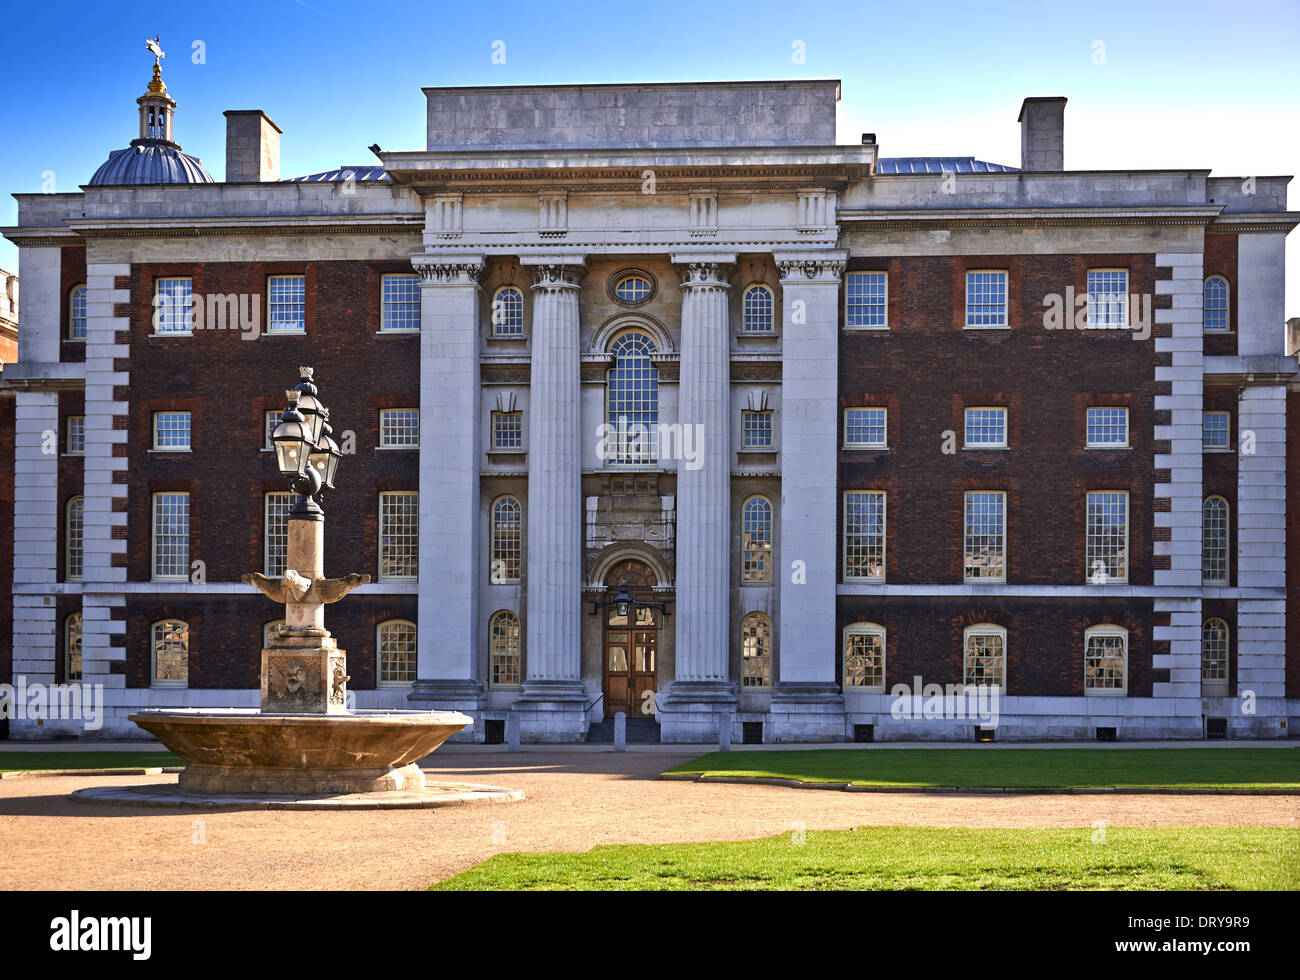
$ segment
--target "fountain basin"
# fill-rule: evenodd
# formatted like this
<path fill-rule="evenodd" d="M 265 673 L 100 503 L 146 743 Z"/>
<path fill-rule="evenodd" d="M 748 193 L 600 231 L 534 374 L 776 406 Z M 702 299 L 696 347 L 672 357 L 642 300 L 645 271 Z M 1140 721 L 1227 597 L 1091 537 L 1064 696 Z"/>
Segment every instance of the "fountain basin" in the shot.
<path fill-rule="evenodd" d="M 181 791 L 199 793 L 324 795 L 413 790 L 425 787 L 425 776 L 416 763 L 473 721 L 463 713 L 442 711 L 357 711 L 335 714 L 271 714 L 252 709 L 146 709 L 128 717 L 188 764 L 178 779 Z"/>

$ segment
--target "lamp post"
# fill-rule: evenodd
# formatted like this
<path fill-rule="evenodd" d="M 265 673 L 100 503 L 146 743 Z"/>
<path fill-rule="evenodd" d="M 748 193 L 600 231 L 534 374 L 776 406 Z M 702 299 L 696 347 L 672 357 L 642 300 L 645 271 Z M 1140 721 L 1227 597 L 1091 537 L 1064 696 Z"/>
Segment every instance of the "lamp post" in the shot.
<path fill-rule="evenodd" d="M 280 471 L 290 482 L 290 489 L 299 494 L 299 500 L 290 514 L 290 519 L 322 521 L 325 517 L 318 501 L 323 488 L 334 489 L 334 476 L 342 453 L 332 437 L 328 408 L 320 402 L 311 367 L 301 367 L 299 384 L 286 392 L 287 407 L 272 434 L 272 438 Z"/>

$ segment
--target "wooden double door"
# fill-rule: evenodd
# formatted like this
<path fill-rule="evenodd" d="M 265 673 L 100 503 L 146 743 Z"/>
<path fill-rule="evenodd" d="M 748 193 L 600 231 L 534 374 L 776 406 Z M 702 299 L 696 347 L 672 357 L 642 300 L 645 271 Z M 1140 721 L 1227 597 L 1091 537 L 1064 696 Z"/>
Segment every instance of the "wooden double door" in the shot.
<path fill-rule="evenodd" d="M 612 600 L 621 586 L 626 586 L 634 601 L 624 613 L 615 604 L 604 607 L 603 656 L 605 716 L 610 717 L 621 710 L 630 717 L 654 717 L 654 693 L 657 689 L 657 671 L 659 632 L 662 627 L 661 611 L 640 603 L 653 600 L 653 593 L 648 586 L 654 581 L 648 568 L 629 562 L 622 575 L 614 581 L 607 598 Z"/>

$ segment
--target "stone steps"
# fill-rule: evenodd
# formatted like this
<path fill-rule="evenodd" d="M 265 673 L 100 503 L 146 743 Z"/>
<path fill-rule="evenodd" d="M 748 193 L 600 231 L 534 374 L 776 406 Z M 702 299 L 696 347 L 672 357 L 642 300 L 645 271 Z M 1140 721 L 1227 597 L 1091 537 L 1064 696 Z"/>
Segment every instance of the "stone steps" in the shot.
<path fill-rule="evenodd" d="M 626 728 L 626 744 L 660 744 L 660 725 L 652 719 L 646 718 L 628 718 Z M 614 744 L 614 720 L 608 717 L 605 721 L 589 726 L 586 742 L 590 744 Z"/>

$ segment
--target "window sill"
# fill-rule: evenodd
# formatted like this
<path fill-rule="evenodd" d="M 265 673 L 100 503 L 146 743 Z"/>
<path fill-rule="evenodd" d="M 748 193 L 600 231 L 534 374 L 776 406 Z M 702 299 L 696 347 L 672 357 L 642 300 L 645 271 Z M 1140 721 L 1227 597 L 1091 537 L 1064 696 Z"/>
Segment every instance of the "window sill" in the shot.
<path fill-rule="evenodd" d="M 1007 582 L 1004 576 L 999 578 L 965 578 L 963 584 L 975 586 L 984 585 L 1006 585 Z"/>
<path fill-rule="evenodd" d="M 176 454 L 185 454 L 192 453 L 192 448 L 186 448 L 182 449 L 178 448 L 160 448 L 154 447 L 147 451 L 151 454 L 169 455 Z"/>
<path fill-rule="evenodd" d="M 1132 448 L 1130 444 L 1124 444 L 1122 445 L 1116 444 L 1114 445 L 1085 445 L 1085 450 L 1090 451 L 1126 451 Z"/>
<path fill-rule="evenodd" d="M 963 445 L 963 451 L 1009 451 L 1009 445 Z"/>
<path fill-rule="evenodd" d="M 156 576 L 152 577 L 149 581 L 153 583 L 166 584 L 189 583 L 189 575 L 183 576 L 174 576 L 170 577 Z"/>
<path fill-rule="evenodd" d="M 414 682 L 376 682 L 376 690 L 410 690 L 414 688 Z"/>
<path fill-rule="evenodd" d="M 153 681 L 150 685 L 150 689 L 188 690 L 188 683 L 166 682 Z"/>
<path fill-rule="evenodd" d="M 80 458 L 84 458 L 85 454 L 84 451 L 77 452 L 69 451 L 61 454 L 62 457 Z"/>
<path fill-rule="evenodd" d="M 1234 450 L 1230 447 L 1220 447 L 1210 448 L 1202 446 L 1202 450 L 1203 454 L 1232 454 Z"/>
<path fill-rule="evenodd" d="M 193 331 L 186 331 L 184 332 L 154 333 L 147 335 L 149 339 L 191 338 L 194 336 Z"/>
<path fill-rule="evenodd" d="M 409 452 L 414 451 L 418 451 L 420 447 L 418 445 L 412 446 L 384 446 L 383 445 L 375 447 L 375 451 L 392 452 L 405 451 Z"/>
<path fill-rule="evenodd" d="M 868 584 L 883 585 L 887 582 L 884 577 L 876 578 L 844 577 L 842 581 L 846 584 Z"/>
<path fill-rule="evenodd" d="M 527 455 L 527 450 L 523 449 L 518 449 L 500 450 L 494 449 L 485 451 L 490 460 L 498 460 L 504 462 L 516 461 L 523 458 Z"/>
<path fill-rule="evenodd" d="M 858 452 L 865 452 L 886 453 L 890 451 L 888 445 L 849 444 L 848 444 L 845 444 L 840 447 L 845 451 Z"/>
<path fill-rule="evenodd" d="M 266 330 L 261 333 L 260 337 L 301 337 L 306 336 L 307 332 L 304 328 L 299 330 Z"/>
<path fill-rule="evenodd" d="M 742 331 L 735 334 L 735 338 L 739 341 L 759 341 L 776 340 L 780 338 L 780 333 L 775 330 L 761 332 L 746 332 Z"/>
<path fill-rule="evenodd" d="M 965 324 L 962 329 L 965 331 L 977 332 L 984 331 L 1008 331 L 1011 329 L 1009 324 L 995 325 L 975 325 Z"/>
<path fill-rule="evenodd" d="M 489 334 L 487 338 L 490 342 L 515 344 L 525 342 L 527 338 L 526 334 L 512 335 L 507 335 Z"/>
<path fill-rule="evenodd" d="M 418 576 L 382 576 L 377 579 L 378 583 L 413 583 L 418 581 Z"/>
<path fill-rule="evenodd" d="M 69 337 L 65 338 L 63 342 L 67 343 L 71 343 L 84 344 L 88 341 L 83 337 Z"/>
<path fill-rule="evenodd" d="M 844 694 L 856 693 L 867 694 L 884 694 L 886 689 L 882 686 L 864 686 L 843 684 L 842 689 Z"/>
<path fill-rule="evenodd" d="M 374 336 L 379 337 L 386 337 L 419 336 L 421 331 L 418 327 L 413 329 L 382 329 L 375 332 Z"/>
<path fill-rule="evenodd" d="M 842 329 L 846 331 L 859 332 L 889 332 L 890 328 L 888 325 L 878 326 L 854 325 L 845 325 Z"/>
<path fill-rule="evenodd" d="M 1127 697 L 1126 689 L 1122 690 L 1089 690 L 1085 689 L 1084 693 L 1085 697 Z"/>
<path fill-rule="evenodd" d="M 738 448 L 736 451 L 739 456 L 755 457 L 776 456 L 778 452 L 777 448 L 773 446 L 767 447 L 751 447 Z"/>

